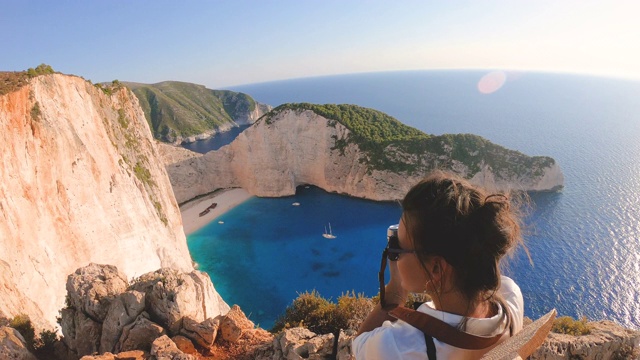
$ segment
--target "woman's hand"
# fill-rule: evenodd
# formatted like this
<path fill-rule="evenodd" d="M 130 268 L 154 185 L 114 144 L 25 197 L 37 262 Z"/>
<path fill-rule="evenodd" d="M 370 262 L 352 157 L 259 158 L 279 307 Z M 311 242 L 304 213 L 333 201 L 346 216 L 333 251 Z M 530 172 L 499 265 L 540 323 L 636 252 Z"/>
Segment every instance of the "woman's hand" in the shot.
<path fill-rule="evenodd" d="M 385 287 L 385 300 L 387 304 L 396 304 L 399 306 L 404 306 L 409 293 L 402 287 L 402 282 L 399 271 L 397 267 L 397 261 L 389 261 L 388 264 L 391 277 L 390 280 Z M 383 322 L 387 320 L 395 321 L 396 319 L 388 315 L 386 310 L 382 309 L 381 304 L 377 304 L 376 306 L 362 323 L 358 331 L 358 335 L 364 332 L 370 331 L 382 325 Z"/>
<path fill-rule="evenodd" d="M 388 263 L 390 274 L 390 280 L 385 287 L 386 301 L 392 304 L 404 305 L 408 296 L 408 291 L 402 287 L 402 281 L 399 270 L 397 265 L 398 261 L 389 261 Z"/>

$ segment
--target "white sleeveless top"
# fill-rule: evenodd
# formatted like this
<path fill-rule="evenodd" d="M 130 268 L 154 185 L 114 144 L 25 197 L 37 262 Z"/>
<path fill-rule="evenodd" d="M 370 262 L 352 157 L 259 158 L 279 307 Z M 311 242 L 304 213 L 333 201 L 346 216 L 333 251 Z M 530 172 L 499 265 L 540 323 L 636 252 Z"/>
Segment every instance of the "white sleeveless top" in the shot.
<path fill-rule="evenodd" d="M 353 340 L 352 350 L 357 360 L 364 359 L 370 360 L 375 359 L 416 359 L 424 360 L 428 359 L 424 335 L 420 330 L 401 320 L 393 322 L 387 320 L 378 328 L 361 334 Z M 519 286 L 511 279 L 503 275 L 498 293 L 505 301 L 513 316 L 512 320 L 514 332 L 521 331 L 523 324 L 523 299 Z M 503 310 L 500 306 L 498 314 L 490 318 L 469 318 L 466 325 L 466 332 L 481 336 L 494 336 L 504 332 L 504 336 L 498 343 L 509 337 L 509 331 L 504 331 L 507 324 L 506 317 L 503 316 Z M 477 359 L 497 345 L 481 350 L 470 350 L 458 348 L 439 341 L 434 338 L 437 360 L 456 359 Z M 417 310 L 439 319 L 455 327 L 462 321 L 462 316 L 435 310 L 432 301 L 420 306 Z"/>

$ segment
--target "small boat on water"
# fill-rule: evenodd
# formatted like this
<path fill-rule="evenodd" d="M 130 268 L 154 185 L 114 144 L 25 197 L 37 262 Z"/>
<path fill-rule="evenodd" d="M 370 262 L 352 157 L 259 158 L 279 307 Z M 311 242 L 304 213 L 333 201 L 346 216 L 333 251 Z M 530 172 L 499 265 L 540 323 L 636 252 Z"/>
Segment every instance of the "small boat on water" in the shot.
<path fill-rule="evenodd" d="M 296 202 L 292 203 L 292 206 L 298 206 L 301 204 L 299 202 Z"/>
<path fill-rule="evenodd" d="M 338 236 L 332 234 L 332 231 L 330 223 L 329 224 L 329 230 L 327 233 L 327 229 L 325 225 L 325 230 L 322 236 L 328 239 L 334 239 Z"/>

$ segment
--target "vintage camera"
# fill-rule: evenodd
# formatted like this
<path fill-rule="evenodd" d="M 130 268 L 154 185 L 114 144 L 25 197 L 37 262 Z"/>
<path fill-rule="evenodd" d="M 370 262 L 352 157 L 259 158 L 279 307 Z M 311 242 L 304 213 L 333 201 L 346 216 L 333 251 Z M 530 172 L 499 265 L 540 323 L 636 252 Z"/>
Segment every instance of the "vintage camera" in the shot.
<path fill-rule="evenodd" d="M 398 225 L 400 224 L 394 224 L 396 225 L 391 225 L 387 230 L 387 245 L 392 242 L 397 243 L 398 241 Z"/>
<path fill-rule="evenodd" d="M 386 268 L 387 260 L 394 261 L 398 260 L 399 256 L 398 250 L 400 249 L 399 245 L 398 234 L 398 228 L 399 224 L 395 224 L 388 227 L 387 232 L 387 245 L 383 251 L 382 256 L 380 270 L 378 274 L 380 290 L 380 303 L 383 308 L 385 308 L 387 304 L 385 298 L 385 278 L 384 274 Z"/>
<path fill-rule="evenodd" d="M 395 249 L 399 248 L 398 230 L 399 224 L 394 224 L 396 225 L 390 225 L 387 230 L 387 249 Z"/>

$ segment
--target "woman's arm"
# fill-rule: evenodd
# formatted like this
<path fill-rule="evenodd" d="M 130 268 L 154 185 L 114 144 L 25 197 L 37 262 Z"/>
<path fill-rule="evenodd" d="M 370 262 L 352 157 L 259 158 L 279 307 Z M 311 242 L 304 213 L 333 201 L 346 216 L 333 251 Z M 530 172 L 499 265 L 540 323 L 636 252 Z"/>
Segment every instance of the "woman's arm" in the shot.
<path fill-rule="evenodd" d="M 400 306 L 404 306 L 408 295 L 408 292 L 402 288 L 401 281 L 397 267 L 397 262 L 391 261 L 389 263 L 389 268 L 391 277 L 389 282 L 385 287 L 385 299 L 388 304 L 396 303 Z M 360 326 L 357 335 L 360 335 L 361 333 L 370 331 L 382 325 L 383 322 L 389 320 L 396 320 L 387 314 L 387 310 L 382 309 L 380 304 L 377 304 Z"/>

